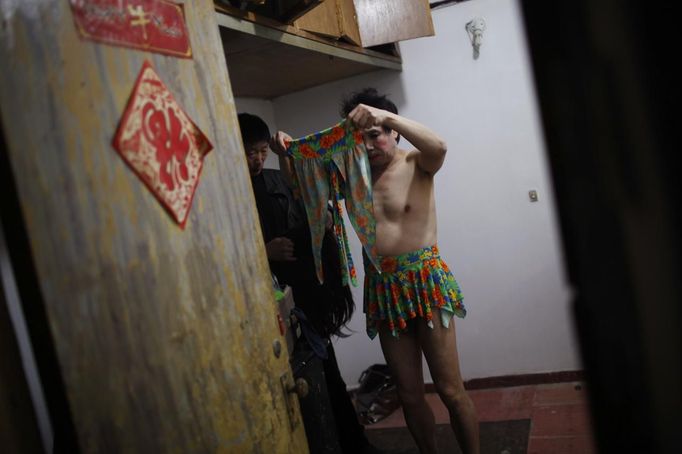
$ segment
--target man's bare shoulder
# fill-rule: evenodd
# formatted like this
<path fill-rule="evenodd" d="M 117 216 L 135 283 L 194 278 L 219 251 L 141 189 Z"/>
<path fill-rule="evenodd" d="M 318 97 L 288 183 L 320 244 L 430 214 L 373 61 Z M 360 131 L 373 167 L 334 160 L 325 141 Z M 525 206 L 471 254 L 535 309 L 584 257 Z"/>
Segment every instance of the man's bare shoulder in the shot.
<path fill-rule="evenodd" d="M 415 148 L 409 151 L 405 151 L 405 163 L 411 166 L 414 166 L 415 172 L 423 176 L 428 177 L 433 177 L 433 174 L 422 169 L 419 165 L 418 159 L 421 154 L 420 150 Z"/>

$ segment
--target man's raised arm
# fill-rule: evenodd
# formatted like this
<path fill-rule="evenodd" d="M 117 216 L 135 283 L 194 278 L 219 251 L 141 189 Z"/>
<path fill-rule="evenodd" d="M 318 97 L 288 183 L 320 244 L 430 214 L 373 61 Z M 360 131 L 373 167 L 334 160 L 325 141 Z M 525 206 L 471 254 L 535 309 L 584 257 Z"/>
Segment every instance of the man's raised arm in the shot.
<path fill-rule="evenodd" d="M 348 118 L 360 129 L 369 128 L 375 126 L 385 127 L 394 130 L 404 137 L 418 149 L 417 165 L 424 171 L 432 174 L 438 171 L 443 164 L 447 148 L 446 142 L 433 131 L 420 123 L 391 112 L 360 104 L 348 114 Z"/>
<path fill-rule="evenodd" d="M 290 135 L 282 131 L 277 131 L 270 140 L 269 145 L 273 152 L 278 155 L 279 160 L 280 170 L 287 184 L 291 188 L 293 188 L 293 179 L 294 171 L 292 167 L 291 158 L 287 155 L 287 151 L 289 144 L 293 139 Z"/>

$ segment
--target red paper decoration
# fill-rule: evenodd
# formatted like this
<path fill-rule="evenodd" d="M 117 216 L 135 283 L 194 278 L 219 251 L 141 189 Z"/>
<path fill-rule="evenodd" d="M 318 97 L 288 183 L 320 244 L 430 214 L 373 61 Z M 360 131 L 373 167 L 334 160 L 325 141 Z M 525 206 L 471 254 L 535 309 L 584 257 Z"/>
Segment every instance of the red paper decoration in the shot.
<path fill-rule="evenodd" d="M 180 107 L 168 89 L 163 83 L 149 62 L 145 62 L 139 75 L 113 141 L 113 146 L 125 161 L 169 212 L 174 219 L 184 228 L 201 171 L 204 157 L 213 147 L 206 137 Z"/>
<path fill-rule="evenodd" d="M 83 38 L 115 45 L 145 50 L 185 58 L 191 58 L 192 53 L 182 5 L 166 0 L 69 0 L 78 32 Z"/>

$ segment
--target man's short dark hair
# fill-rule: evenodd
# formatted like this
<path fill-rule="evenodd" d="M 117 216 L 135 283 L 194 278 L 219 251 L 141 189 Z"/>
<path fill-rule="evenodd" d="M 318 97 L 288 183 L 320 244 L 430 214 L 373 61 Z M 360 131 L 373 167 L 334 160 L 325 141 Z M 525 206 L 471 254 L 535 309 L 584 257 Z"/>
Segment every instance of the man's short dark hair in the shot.
<path fill-rule="evenodd" d="M 270 137 L 270 132 L 266 123 L 259 117 L 255 115 L 247 113 L 238 113 L 238 119 L 244 146 L 247 147 L 255 144 L 261 141 L 269 141 Z"/>
<path fill-rule="evenodd" d="M 341 113 L 344 118 L 359 104 L 364 104 L 373 107 L 391 112 L 398 115 L 398 110 L 395 104 L 384 95 L 380 95 L 376 89 L 371 87 L 367 87 L 360 91 L 352 93 L 343 99 L 341 105 Z"/>
<path fill-rule="evenodd" d="M 398 114 L 398 110 L 395 104 L 385 95 L 380 95 L 376 89 L 371 87 L 367 87 L 357 92 L 352 93 L 343 99 L 341 105 L 341 113 L 344 118 L 359 104 L 364 104 L 376 108 L 391 112 L 397 115 Z M 392 130 L 384 125 L 383 130 L 388 133 Z M 400 134 L 398 134 L 396 142 L 400 142 Z"/>

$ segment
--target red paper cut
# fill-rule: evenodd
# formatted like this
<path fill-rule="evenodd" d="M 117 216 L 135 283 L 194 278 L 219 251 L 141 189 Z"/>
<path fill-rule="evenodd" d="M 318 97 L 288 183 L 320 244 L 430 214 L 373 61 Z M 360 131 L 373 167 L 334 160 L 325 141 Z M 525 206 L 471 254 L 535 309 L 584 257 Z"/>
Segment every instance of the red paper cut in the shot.
<path fill-rule="evenodd" d="M 214 148 L 206 137 L 180 107 L 147 60 L 142 68 L 113 141 L 113 146 L 131 168 L 146 185 L 180 225 L 184 228 L 201 171 L 204 157 Z"/>
<path fill-rule="evenodd" d="M 69 0 L 78 31 L 83 38 L 106 43 L 156 52 L 190 59 L 192 55 L 188 32 L 185 23 L 183 6 L 166 0 Z"/>

